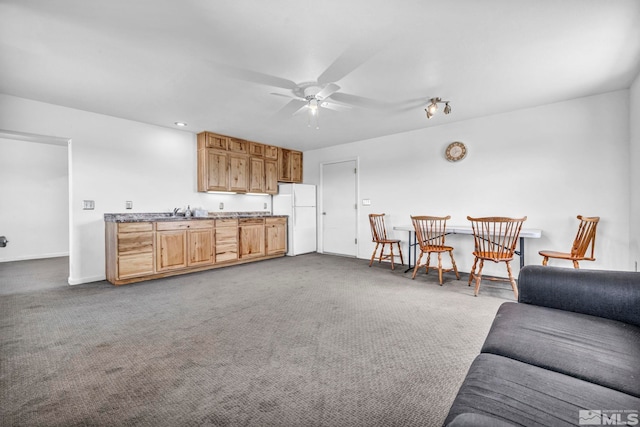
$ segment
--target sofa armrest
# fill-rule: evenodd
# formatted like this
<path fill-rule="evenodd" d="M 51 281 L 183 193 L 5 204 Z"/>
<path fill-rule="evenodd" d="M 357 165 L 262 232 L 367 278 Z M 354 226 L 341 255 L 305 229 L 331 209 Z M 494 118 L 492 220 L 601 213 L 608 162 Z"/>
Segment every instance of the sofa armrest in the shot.
<path fill-rule="evenodd" d="M 520 272 L 518 280 L 519 295 L 518 302 L 575 312 L 606 318 L 640 326 L 640 273 L 636 272 L 592 270 L 584 270 L 543 266 L 525 266 Z"/>

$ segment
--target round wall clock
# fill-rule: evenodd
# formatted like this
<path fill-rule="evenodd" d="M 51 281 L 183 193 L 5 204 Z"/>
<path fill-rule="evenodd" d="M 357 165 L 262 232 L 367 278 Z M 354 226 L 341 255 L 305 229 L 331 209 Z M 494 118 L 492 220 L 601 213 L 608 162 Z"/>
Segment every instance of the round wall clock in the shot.
<path fill-rule="evenodd" d="M 464 143 L 460 142 L 454 142 L 450 144 L 446 147 L 445 155 L 446 159 L 452 162 L 458 161 L 464 158 L 467 153 L 467 149 Z"/>

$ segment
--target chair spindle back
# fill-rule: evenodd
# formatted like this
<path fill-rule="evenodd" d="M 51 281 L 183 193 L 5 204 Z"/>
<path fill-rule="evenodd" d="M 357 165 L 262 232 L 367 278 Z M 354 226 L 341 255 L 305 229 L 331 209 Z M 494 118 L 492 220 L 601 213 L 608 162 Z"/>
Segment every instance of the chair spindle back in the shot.
<path fill-rule="evenodd" d="M 385 214 L 383 213 L 381 214 L 369 214 L 370 223 L 372 236 L 372 242 L 379 242 L 387 239 L 387 234 L 384 219 Z"/>
<path fill-rule="evenodd" d="M 598 217 L 584 217 L 581 215 L 576 216 L 580 221 L 579 228 L 571 249 L 571 255 L 577 258 L 582 258 L 586 260 L 595 260 L 594 256 L 595 246 L 596 229 L 600 218 Z M 589 247 L 591 247 L 590 256 L 586 257 L 585 255 Z"/>
<path fill-rule="evenodd" d="M 445 243 L 446 224 L 447 220 L 451 218 L 450 215 L 445 217 L 431 216 L 411 216 L 416 235 L 416 240 L 423 252 L 429 252 L 430 248 L 439 247 L 443 247 Z"/>
<path fill-rule="evenodd" d="M 497 261 L 503 261 L 513 259 L 514 254 L 523 222 L 528 218 L 526 216 L 522 218 L 494 217 L 473 218 L 469 216 L 466 218 L 471 221 L 475 243 L 475 251 L 479 256 Z"/>

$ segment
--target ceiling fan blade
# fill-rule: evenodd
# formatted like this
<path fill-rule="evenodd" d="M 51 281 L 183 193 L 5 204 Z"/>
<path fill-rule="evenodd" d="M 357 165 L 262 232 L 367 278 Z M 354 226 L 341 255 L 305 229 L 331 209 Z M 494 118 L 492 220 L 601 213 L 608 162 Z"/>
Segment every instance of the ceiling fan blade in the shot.
<path fill-rule="evenodd" d="M 292 95 L 279 93 L 269 93 L 272 95 L 283 97 L 291 99 L 296 99 L 301 101 L 305 101 L 303 99 Z"/>
<path fill-rule="evenodd" d="M 318 93 L 316 95 L 317 98 L 321 100 L 327 98 L 333 94 L 340 89 L 340 88 L 341 87 L 334 83 L 329 83 Z"/>
<path fill-rule="evenodd" d="M 325 108 L 336 111 L 341 112 L 350 111 L 352 108 L 349 106 L 339 104 L 335 103 L 332 103 L 325 101 L 320 104 L 321 108 Z"/>
<path fill-rule="evenodd" d="M 259 84 L 293 90 L 297 88 L 297 85 L 292 81 L 262 73 L 244 69 L 228 65 L 212 62 L 215 71 L 226 77 L 233 79 L 256 83 Z"/>
<path fill-rule="evenodd" d="M 376 54 L 380 50 L 380 46 L 377 42 L 368 41 L 368 43 L 362 42 L 351 46 L 344 52 L 318 77 L 317 81 L 321 84 L 335 82 L 340 80 L 349 74 Z"/>
<path fill-rule="evenodd" d="M 301 109 L 306 108 L 306 101 L 298 99 L 293 99 L 279 110 L 272 118 L 281 119 L 287 118 L 296 113 Z"/>
<path fill-rule="evenodd" d="M 331 99 L 343 104 L 370 109 L 381 110 L 388 109 L 392 106 L 390 104 L 382 101 L 376 100 L 355 95 L 348 94 L 340 92 L 332 94 Z"/>

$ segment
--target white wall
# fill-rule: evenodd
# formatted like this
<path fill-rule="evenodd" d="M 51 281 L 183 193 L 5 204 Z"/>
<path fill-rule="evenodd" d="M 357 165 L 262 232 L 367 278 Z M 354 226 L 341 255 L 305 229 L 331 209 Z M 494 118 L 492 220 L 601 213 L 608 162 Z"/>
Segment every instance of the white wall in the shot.
<path fill-rule="evenodd" d="M 524 227 L 543 229 L 542 239 L 527 241 L 526 264 L 540 264 L 541 258 L 537 252 L 542 249 L 569 250 L 577 230 L 576 215 L 601 216 L 596 247 L 596 262 L 583 262 L 584 268 L 630 270 L 629 249 L 629 90 L 615 92 L 434 127 L 304 153 L 304 182 L 320 184 L 320 163 L 359 157 L 359 199 L 372 199 L 371 207 L 359 204 L 358 257 L 369 258 L 373 249 L 367 217 L 369 213 L 386 212 L 390 225 L 410 225 L 410 214 L 452 215 L 451 224 L 469 224 L 465 216 L 529 216 Z M 446 241 L 455 247 L 455 257 L 460 270 L 469 271 L 473 261 L 471 236 L 449 236 Z M 466 159 L 451 164 L 444 157 L 445 147 L 452 141 L 464 141 L 469 151 Z M 504 265 L 485 265 L 487 274 L 506 276 Z M 564 261 L 551 261 L 550 265 L 571 266 Z M 406 232 L 395 236 L 407 240 Z M 319 242 L 323 238 L 319 227 Z"/>
<path fill-rule="evenodd" d="M 0 235 L 6 236 L 9 241 L 8 245 L 0 250 L 0 262 L 52 257 L 65 256 L 69 254 L 68 169 L 68 154 L 67 145 L 56 145 L 0 138 Z"/>
<path fill-rule="evenodd" d="M 640 73 L 636 78 L 630 90 L 630 154 L 629 158 L 630 162 L 630 197 L 631 201 L 630 212 L 630 259 L 633 264 L 633 269 L 640 269 L 640 167 Z"/>
<path fill-rule="evenodd" d="M 126 212 L 150 212 L 169 211 L 176 207 L 198 207 L 219 212 L 219 203 L 224 202 L 224 211 L 270 211 L 270 196 L 225 195 L 198 193 L 196 185 L 196 138 L 194 133 L 155 126 L 0 94 L 0 129 L 12 131 L 69 138 L 72 142 L 70 148 L 70 239 L 69 243 L 70 261 L 70 285 L 105 279 L 104 228 L 103 213 Z M 95 200 L 95 210 L 82 210 L 82 200 Z M 134 210 L 126 211 L 124 203 L 128 200 L 133 201 Z"/>

